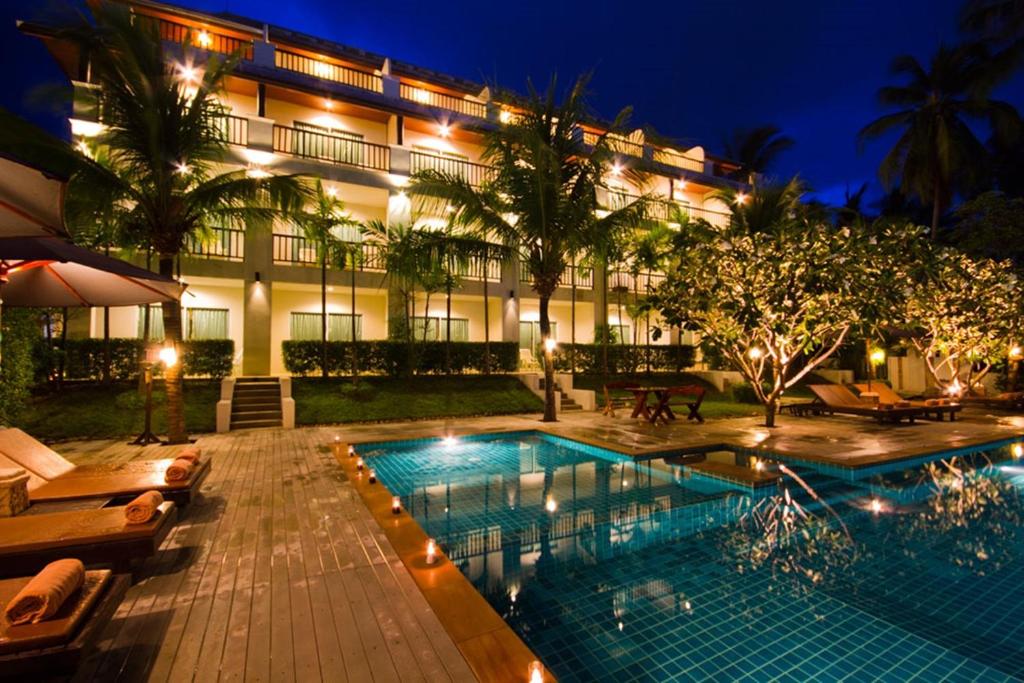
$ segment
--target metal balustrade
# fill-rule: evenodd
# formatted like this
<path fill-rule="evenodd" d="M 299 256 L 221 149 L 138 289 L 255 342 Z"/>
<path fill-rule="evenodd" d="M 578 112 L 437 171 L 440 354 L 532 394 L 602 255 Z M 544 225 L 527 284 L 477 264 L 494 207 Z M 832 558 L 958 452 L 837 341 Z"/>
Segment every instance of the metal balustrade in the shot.
<path fill-rule="evenodd" d="M 576 280 L 576 287 L 579 289 L 592 289 L 594 285 L 594 271 L 592 267 L 573 266 L 566 266 L 566 270 L 561 279 L 559 286 L 562 287 L 571 288 L 574 277 Z M 532 283 L 533 279 L 526 261 L 520 259 L 519 276 L 520 283 Z"/>
<path fill-rule="evenodd" d="M 281 233 L 274 233 L 272 244 L 273 262 L 278 263 L 317 266 L 321 265 L 316 242 L 308 239 L 304 236 Z M 372 243 L 359 243 L 361 250 L 361 256 L 357 264 L 357 270 L 364 271 L 384 271 L 383 258 L 379 246 Z"/>
<path fill-rule="evenodd" d="M 188 255 L 194 258 L 217 259 L 221 260 L 244 261 L 244 231 L 239 229 L 217 227 L 209 230 L 205 239 L 198 239 L 190 236 L 185 243 L 185 250 Z"/>
<path fill-rule="evenodd" d="M 489 166 L 462 159 L 414 151 L 410 155 L 411 172 L 415 173 L 425 170 L 433 170 L 463 178 L 473 186 L 478 187 L 488 180 L 493 178 L 494 170 Z"/>
<path fill-rule="evenodd" d="M 214 52 L 225 54 L 232 54 L 239 53 L 242 59 L 253 60 L 253 41 L 225 35 L 209 29 L 189 26 L 164 19 L 155 19 L 141 15 L 137 15 L 137 19 L 156 21 L 159 35 L 162 40 L 179 44 L 187 43 L 195 47 Z"/>
<path fill-rule="evenodd" d="M 366 142 L 353 138 L 321 132 L 274 125 L 273 138 L 273 151 L 294 155 L 298 157 L 377 170 L 387 171 L 390 167 L 390 150 L 387 146 Z"/>
<path fill-rule="evenodd" d="M 487 111 L 486 106 L 482 103 L 404 83 L 400 83 L 399 94 L 402 99 L 430 106 L 444 109 L 469 116 L 480 118 L 486 118 Z"/>
<path fill-rule="evenodd" d="M 221 138 L 225 143 L 244 146 L 248 144 L 248 128 L 249 122 L 248 118 L 228 114 L 214 118 L 214 124 L 218 130 Z"/>
<path fill-rule="evenodd" d="M 376 74 L 304 56 L 299 54 L 279 49 L 275 51 L 275 66 L 291 71 L 378 93 L 383 93 L 383 78 Z"/>

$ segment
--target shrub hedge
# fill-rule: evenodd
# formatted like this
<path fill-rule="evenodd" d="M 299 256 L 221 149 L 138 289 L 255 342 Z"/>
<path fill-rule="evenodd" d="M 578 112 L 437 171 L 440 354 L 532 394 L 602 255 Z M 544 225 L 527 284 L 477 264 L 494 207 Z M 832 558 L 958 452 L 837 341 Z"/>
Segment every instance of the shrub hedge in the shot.
<path fill-rule="evenodd" d="M 231 374 L 234 358 L 234 340 L 193 340 L 182 342 L 182 364 L 186 376 L 220 379 Z M 102 380 L 104 360 L 104 340 L 99 338 L 72 338 L 66 340 L 66 348 L 64 352 L 64 375 L 66 379 L 83 380 Z M 132 338 L 110 338 L 111 377 L 115 380 L 129 380 L 138 374 L 138 358 L 144 346 L 143 340 Z M 56 347 L 54 354 L 59 355 L 61 351 Z"/>
<path fill-rule="evenodd" d="M 695 359 L 695 348 L 689 345 L 636 345 L 608 344 L 607 349 L 608 372 L 612 374 L 633 373 L 647 370 L 679 372 L 693 366 Z M 602 374 L 604 370 L 602 344 L 560 344 L 555 355 L 555 367 L 557 371 L 568 372 L 572 370 L 572 355 L 569 351 L 574 351 L 576 372 L 587 374 Z"/>
<path fill-rule="evenodd" d="M 356 341 L 359 372 L 397 377 L 408 375 L 411 367 L 419 374 L 440 374 L 445 372 L 445 342 L 417 342 L 410 347 L 407 342 L 388 340 Z M 321 373 L 321 342 L 314 340 L 288 340 L 282 344 L 285 368 L 293 375 L 315 375 Z M 473 371 L 482 372 L 484 368 L 484 342 L 451 342 L 451 372 L 458 374 Z M 514 372 L 518 367 L 518 344 L 514 342 L 491 342 L 491 371 L 495 373 Z M 327 362 L 329 375 L 345 375 L 351 372 L 350 342 L 328 341 L 327 346 Z"/>

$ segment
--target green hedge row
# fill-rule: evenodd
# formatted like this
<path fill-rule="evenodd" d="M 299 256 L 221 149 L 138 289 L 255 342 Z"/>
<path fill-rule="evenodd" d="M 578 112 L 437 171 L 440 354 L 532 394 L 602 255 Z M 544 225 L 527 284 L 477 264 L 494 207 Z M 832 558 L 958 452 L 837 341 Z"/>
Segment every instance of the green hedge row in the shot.
<path fill-rule="evenodd" d="M 356 341 L 359 371 L 363 373 L 400 377 L 410 374 L 410 366 L 417 374 L 439 374 L 445 372 L 445 342 L 416 342 L 411 348 L 405 341 Z M 321 373 L 321 342 L 313 340 L 283 341 L 284 366 L 292 375 L 315 375 Z M 451 372 L 459 374 L 469 371 L 483 372 L 484 367 L 484 342 L 450 342 Z M 514 342 L 490 342 L 490 371 L 496 373 L 514 372 L 518 367 L 518 344 Z M 351 373 L 350 342 L 330 341 L 327 345 L 328 372 L 332 375 L 346 375 Z"/>
<path fill-rule="evenodd" d="M 689 345 L 636 345 L 608 344 L 607 349 L 608 372 L 612 374 L 630 374 L 647 370 L 679 372 L 693 366 L 695 361 L 695 348 Z M 560 344 L 555 355 L 555 367 L 558 372 L 570 372 L 575 358 L 576 372 L 586 374 L 603 374 L 604 370 L 603 346 L 599 344 Z"/>
<path fill-rule="evenodd" d="M 48 354 L 43 341 L 40 356 L 45 358 L 49 354 L 51 367 L 59 367 L 59 360 L 62 353 L 64 358 L 64 378 L 76 380 L 102 380 L 104 360 L 104 340 L 99 338 L 73 338 L 66 340 L 66 349 L 62 352 L 58 345 Z M 220 379 L 231 374 L 234 357 L 234 340 L 189 340 L 181 343 L 182 353 L 181 361 L 186 376 Z M 138 360 L 144 346 L 143 340 L 132 338 L 110 338 L 111 377 L 115 380 L 128 380 L 138 375 Z"/>

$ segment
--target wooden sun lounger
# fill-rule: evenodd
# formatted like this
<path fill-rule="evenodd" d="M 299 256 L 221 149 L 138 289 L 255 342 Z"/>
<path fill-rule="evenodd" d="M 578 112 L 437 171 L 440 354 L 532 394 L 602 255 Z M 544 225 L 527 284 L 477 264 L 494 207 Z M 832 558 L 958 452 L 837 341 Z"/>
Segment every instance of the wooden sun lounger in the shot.
<path fill-rule="evenodd" d="M 76 558 L 88 565 L 102 564 L 111 565 L 119 572 L 129 571 L 132 561 L 152 556 L 173 527 L 177 515 L 174 503 L 165 500 L 154 519 L 145 524 L 127 525 L 124 506 L 0 518 L 0 575 L 11 576 L 36 573 L 50 562 L 61 558 Z"/>
<path fill-rule="evenodd" d="M 83 658 L 94 645 L 114 614 L 130 583 L 129 577 L 114 574 L 109 570 L 88 570 L 82 588 L 65 603 L 53 618 L 41 623 L 10 627 L 4 619 L 0 619 L 0 678 L 8 680 L 22 679 L 35 674 L 42 674 L 47 677 L 69 675 L 75 671 Z M 27 584 L 31 576 L 0 580 L 0 606 L 5 605 Z"/>
<path fill-rule="evenodd" d="M 942 405 L 929 405 L 925 400 L 909 400 L 911 407 L 920 408 L 923 417 L 928 418 L 933 415 L 938 422 L 943 420 L 945 415 L 949 416 L 950 421 L 955 421 L 956 415 L 963 409 L 963 405 L 950 403 Z M 853 385 L 860 393 L 870 391 L 877 394 L 881 402 L 895 404 L 902 401 L 907 401 L 883 382 L 877 381 L 872 381 L 870 386 L 866 383 L 857 383 Z"/>
<path fill-rule="evenodd" d="M 48 502 L 92 498 L 129 499 L 149 490 L 159 490 L 165 498 L 181 506 L 187 505 L 211 471 L 210 458 L 203 459 L 187 481 L 169 483 L 164 480 L 164 473 L 174 459 L 143 460 L 114 465 L 75 465 L 18 428 L 0 429 L 0 468 L 22 468 L 31 476 L 28 485 L 31 502 Z"/>
<path fill-rule="evenodd" d="M 836 414 L 853 415 L 872 417 L 880 422 L 899 422 L 906 417 L 912 425 L 916 418 L 922 415 L 922 409 L 914 407 L 883 409 L 859 399 L 843 385 L 808 385 L 809 389 L 815 393 L 816 398 L 813 402 L 788 404 L 783 408 L 795 414 L 832 415 Z"/>

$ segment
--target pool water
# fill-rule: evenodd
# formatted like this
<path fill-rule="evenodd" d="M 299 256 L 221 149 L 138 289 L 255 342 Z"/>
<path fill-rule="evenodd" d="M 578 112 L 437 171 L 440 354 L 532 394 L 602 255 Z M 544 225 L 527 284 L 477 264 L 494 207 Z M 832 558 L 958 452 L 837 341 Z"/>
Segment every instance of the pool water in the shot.
<path fill-rule="evenodd" d="M 640 463 L 606 450 L 532 432 L 440 440 L 424 440 L 363 445 L 360 451 L 387 486 L 469 580 L 561 681 L 808 680 L 1014 680 L 1024 674 L 1024 465 L 1016 466 L 1007 443 L 979 454 L 950 453 L 902 471 L 892 466 L 843 474 L 793 461 L 768 465 L 782 475 L 779 485 L 754 492 L 661 460 Z"/>

